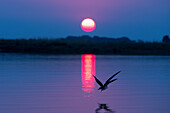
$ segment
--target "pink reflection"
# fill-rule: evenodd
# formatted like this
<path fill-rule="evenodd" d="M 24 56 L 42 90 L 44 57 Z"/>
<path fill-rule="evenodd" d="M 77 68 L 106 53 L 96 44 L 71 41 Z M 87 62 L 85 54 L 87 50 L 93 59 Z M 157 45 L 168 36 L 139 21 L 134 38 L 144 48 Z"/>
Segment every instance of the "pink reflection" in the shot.
<path fill-rule="evenodd" d="M 95 74 L 95 55 L 91 54 L 85 54 L 83 55 L 82 56 L 82 90 L 88 93 L 91 93 L 94 89 L 94 82 L 95 82 L 93 77 L 92 74 Z"/>

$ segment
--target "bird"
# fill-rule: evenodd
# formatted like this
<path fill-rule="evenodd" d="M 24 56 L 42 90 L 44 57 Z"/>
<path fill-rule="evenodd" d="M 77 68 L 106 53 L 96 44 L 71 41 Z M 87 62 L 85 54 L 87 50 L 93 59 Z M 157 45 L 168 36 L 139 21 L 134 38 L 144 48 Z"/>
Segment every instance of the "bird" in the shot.
<path fill-rule="evenodd" d="M 92 74 L 95 79 L 95 81 L 101 86 L 97 89 L 100 90 L 101 90 L 101 93 L 104 89 L 105 91 L 108 87 L 108 83 L 109 84 L 117 80 L 117 78 L 112 80 L 113 77 L 117 75 L 117 74 L 121 72 L 122 71 L 119 71 L 113 75 L 112 75 L 103 85 L 101 81 L 99 81 L 99 79 L 95 76 Z"/>

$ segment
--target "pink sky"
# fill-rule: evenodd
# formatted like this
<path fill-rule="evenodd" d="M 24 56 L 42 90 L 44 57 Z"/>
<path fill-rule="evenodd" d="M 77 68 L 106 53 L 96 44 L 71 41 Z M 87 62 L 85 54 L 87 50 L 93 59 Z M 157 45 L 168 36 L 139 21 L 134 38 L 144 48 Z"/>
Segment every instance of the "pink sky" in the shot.
<path fill-rule="evenodd" d="M 169 8 L 170 0 L 0 0 L 0 16 L 1 14 L 0 23 L 0 38 L 6 38 L 11 37 L 16 38 L 23 37 L 27 38 L 39 36 L 54 37 L 64 37 L 70 35 L 89 35 L 94 36 L 94 35 L 114 37 L 118 37 L 125 36 L 129 37 L 133 39 L 154 40 L 161 40 L 163 35 L 169 35 L 170 33 L 169 28 L 170 30 L 170 6 Z M 86 33 L 81 30 L 80 25 L 81 21 L 87 17 L 92 17 L 96 22 L 96 30 L 90 33 Z M 26 32 L 25 34 L 22 32 Z"/>

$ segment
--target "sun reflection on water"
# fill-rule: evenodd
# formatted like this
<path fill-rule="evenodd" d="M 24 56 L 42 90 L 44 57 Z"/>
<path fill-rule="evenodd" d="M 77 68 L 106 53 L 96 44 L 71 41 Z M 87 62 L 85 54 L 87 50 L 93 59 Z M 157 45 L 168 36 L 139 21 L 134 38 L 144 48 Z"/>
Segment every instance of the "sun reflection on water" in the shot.
<path fill-rule="evenodd" d="M 94 82 L 95 82 L 93 77 L 92 74 L 96 75 L 95 74 L 95 55 L 91 54 L 85 54 L 83 55 L 82 56 L 82 90 L 87 93 L 89 94 L 93 92 L 94 88 Z"/>

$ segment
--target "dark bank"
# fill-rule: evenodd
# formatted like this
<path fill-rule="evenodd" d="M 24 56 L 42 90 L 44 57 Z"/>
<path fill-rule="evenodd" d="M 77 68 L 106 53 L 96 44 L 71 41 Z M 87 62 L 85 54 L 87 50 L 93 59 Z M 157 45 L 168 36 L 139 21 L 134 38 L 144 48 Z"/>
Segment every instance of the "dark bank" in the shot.
<path fill-rule="evenodd" d="M 131 40 L 130 39 L 126 37 L 116 38 L 100 37 L 96 36 L 92 37 L 88 36 L 83 36 L 77 37 L 73 36 L 69 36 L 65 38 L 50 39 L 46 38 L 30 39 L 0 39 L 0 52 L 9 53 L 20 53 L 41 54 L 99 54 L 103 55 L 107 54 L 124 55 L 170 55 L 170 42 L 169 35 L 168 37 L 167 35 L 163 37 L 162 42 L 145 42 L 141 40 L 137 41 Z"/>

